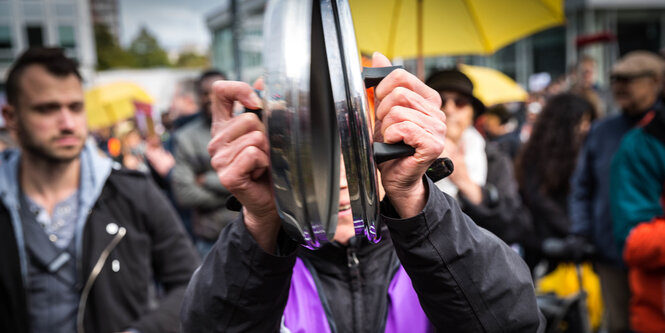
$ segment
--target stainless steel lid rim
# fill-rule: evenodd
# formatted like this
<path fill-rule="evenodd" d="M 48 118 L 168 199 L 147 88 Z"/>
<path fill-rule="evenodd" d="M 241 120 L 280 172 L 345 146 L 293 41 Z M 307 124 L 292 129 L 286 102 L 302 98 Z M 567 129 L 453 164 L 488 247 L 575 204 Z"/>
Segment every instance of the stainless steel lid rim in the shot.
<path fill-rule="evenodd" d="M 361 68 L 358 58 L 359 53 L 356 44 L 354 28 L 349 5 L 347 0 L 322 0 L 322 2 L 331 2 L 332 16 L 334 18 L 342 69 L 344 76 L 346 100 L 347 106 L 346 129 L 339 124 L 340 132 L 347 132 L 348 136 L 342 136 L 343 144 L 348 149 L 343 149 L 345 161 L 353 167 L 351 172 L 347 172 L 347 177 L 349 184 L 357 180 L 357 186 L 349 186 L 350 194 L 352 198 L 352 209 L 355 221 L 364 220 L 364 231 L 357 230 L 358 233 L 364 232 L 370 241 L 376 242 L 380 240 L 378 221 L 379 208 L 378 203 L 378 184 L 376 176 L 376 168 L 373 157 L 371 143 L 371 128 L 368 113 L 369 108 L 367 103 L 365 89 L 361 74 Z M 353 223 L 359 226 L 359 223 Z"/>

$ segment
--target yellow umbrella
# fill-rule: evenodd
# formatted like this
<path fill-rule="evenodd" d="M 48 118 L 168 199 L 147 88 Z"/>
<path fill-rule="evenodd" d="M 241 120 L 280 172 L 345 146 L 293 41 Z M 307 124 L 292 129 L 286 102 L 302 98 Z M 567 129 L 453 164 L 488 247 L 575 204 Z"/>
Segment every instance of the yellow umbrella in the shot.
<path fill-rule="evenodd" d="M 92 88 L 85 93 L 85 103 L 89 128 L 93 130 L 110 126 L 135 115 L 136 109 L 136 102 L 146 104 L 152 104 L 153 100 L 151 96 L 136 84 L 128 82 L 116 82 Z"/>
<path fill-rule="evenodd" d="M 511 102 L 525 101 L 528 94 L 525 90 L 509 77 L 501 72 L 491 68 L 467 65 L 462 64 L 458 67 L 463 73 L 467 75 L 474 85 L 474 95 L 483 102 L 487 107 L 495 104 Z"/>
<path fill-rule="evenodd" d="M 489 54 L 523 37 L 538 31 L 564 22 L 563 0 L 384 0 L 380 1 L 364 0 L 349 0 L 359 50 L 364 53 L 381 52 L 389 58 L 411 58 L 427 56 L 470 54 Z"/>

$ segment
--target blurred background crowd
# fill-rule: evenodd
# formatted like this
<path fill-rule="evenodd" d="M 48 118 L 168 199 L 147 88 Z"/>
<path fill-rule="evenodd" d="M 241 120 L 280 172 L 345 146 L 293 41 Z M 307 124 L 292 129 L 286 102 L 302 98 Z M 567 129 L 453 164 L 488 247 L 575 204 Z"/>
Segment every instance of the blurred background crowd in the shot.
<path fill-rule="evenodd" d="M 628 303 L 635 286 L 629 288 L 628 269 L 636 270 L 625 251 L 660 236 L 656 232 L 634 244 L 628 236 L 633 226 L 663 215 L 659 204 L 665 179 L 631 176 L 632 182 L 626 182 L 620 164 L 632 164 L 636 148 L 646 149 L 654 161 L 648 168 L 664 169 L 662 151 L 621 139 L 634 128 L 645 128 L 662 113 L 665 90 L 665 2 L 657 0 L 616 1 L 612 0 L 531 1 L 531 6 L 508 2 L 478 2 L 474 13 L 461 10 L 445 1 L 405 1 L 398 16 L 394 1 L 350 1 L 360 52 L 380 51 L 440 92 L 453 91 L 457 95 L 444 96 L 444 108 L 452 102 L 457 108 L 472 104 L 473 112 L 465 116 L 448 112 L 448 139 L 445 154 L 455 162 L 456 172 L 437 186 L 457 198 L 464 211 L 478 223 L 512 245 L 529 265 L 542 293 L 554 292 L 559 300 L 580 294 L 578 282 L 586 289 L 584 301 L 594 329 L 620 333 L 628 330 Z M 237 214 L 225 208 L 229 193 L 222 187 L 208 160 L 207 143 L 210 139 L 210 89 L 215 80 L 231 79 L 252 82 L 262 74 L 262 25 L 265 0 L 188 1 L 68 0 L 0 0 L 0 105 L 6 103 L 3 81 L 15 57 L 30 47 L 59 46 L 79 62 L 84 80 L 88 125 L 99 148 L 124 167 L 150 174 L 177 210 L 191 238 L 203 257 L 223 227 Z M 581 253 L 591 245 L 595 255 L 553 259 L 542 248 L 548 238 L 558 238 Z M 0 151 L 17 145 L 0 119 Z M 472 86 L 447 86 L 452 74 L 470 79 Z M 661 191 L 648 199 L 643 188 L 655 184 Z M 382 37 L 370 32 L 385 26 Z M 645 201 L 657 202 L 655 207 L 643 207 Z M 565 267 L 562 261 L 579 264 Z M 594 265 L 579 265 L 583 260 Z"/>

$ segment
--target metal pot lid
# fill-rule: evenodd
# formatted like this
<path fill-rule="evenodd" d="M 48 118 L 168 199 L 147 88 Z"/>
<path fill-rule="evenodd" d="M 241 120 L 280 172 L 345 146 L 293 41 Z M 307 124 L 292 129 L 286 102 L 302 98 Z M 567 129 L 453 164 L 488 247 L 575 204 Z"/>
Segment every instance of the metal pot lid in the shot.
<path fill-rule="evenodd" d="M 270 143 L 271 172 L 276 203 L 286 231 L 293 238 L 309 247 L 316 248 L 333 237 L 336 229 L 339 198 L 340 154 L 344 161 L 356 235 L 365 235 L 372 243 L 380 240 L 378 185 L 375 158 L 379 161 L 411 155 L 416 150 L 403 144 L 389 145 L 372 142 L 365 82 L 368 86 L 376 84 L 394 68 L 373 68 L 363 73 L 359 60 L 351 14 L 347 0 L 270 0 L 266 8 L 264 26 L 264 118 Z M 452 163 L 448 168 L 440 158 L 433 166 L 433 178 L 444 177 L 452 171 Z"/>
<path fill-rule="evenodd" d="M 376 242 L 380 241 L 380 229 L 378 224 L 379 206 L 378 184 L 373 152 L 367 97 L 362 75 L 352 18 L 347 0 L 320 0 L 323 33 L 326 47 L 328 67 L 331 81 L 343 157 L 345 164 L 355 230 L 357 235 L 365 234 L 370 241 Z M 313 24 L 312 28 L 313 34 L 317 27 Z"/>
<path fill-rule="evenodd" d="M 264 118 L 270 143 L 271 172 L 276 203 L 285 229 L 291 237 L 314 249 L 333 237 L 337 224 L 337 214 L 339 202 L 339 174 L 340 160 L 339 133 L 337 129 L 329 78 L 320 71 L 321 65 L 313 64 L 312 59 L 325 60 L 325 49 L 322 38 L 314 38 L 311 34 L 312 16 L 316 22 L 317 15 L 313 15 L 313 2 L 308 0 L 269 1 L 266 9 L 264 27 L 264 63 L 265 69 Z"/>

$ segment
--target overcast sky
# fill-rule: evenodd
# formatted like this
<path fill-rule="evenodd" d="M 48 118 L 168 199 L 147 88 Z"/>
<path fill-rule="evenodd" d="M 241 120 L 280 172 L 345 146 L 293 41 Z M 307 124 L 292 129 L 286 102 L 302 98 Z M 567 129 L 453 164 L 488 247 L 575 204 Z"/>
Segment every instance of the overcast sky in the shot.
<path fill-rule="evenodd" d="M 185 45 L 195 44 L 206 48 L 210 45 L 211 36 L 205 24 L 205 15 L 222 4 L 224 0 L 120 0 L 121 43 L 126 46 L 138 33 L 141 26 L 146 26 L 152 33 L 156 35 L 161 45 L 169 50 L 178 49 Z"/>

